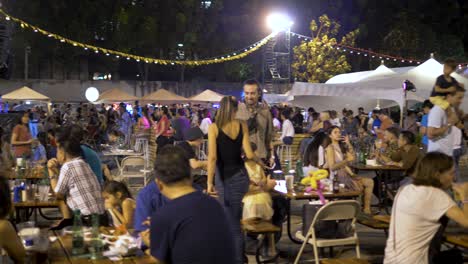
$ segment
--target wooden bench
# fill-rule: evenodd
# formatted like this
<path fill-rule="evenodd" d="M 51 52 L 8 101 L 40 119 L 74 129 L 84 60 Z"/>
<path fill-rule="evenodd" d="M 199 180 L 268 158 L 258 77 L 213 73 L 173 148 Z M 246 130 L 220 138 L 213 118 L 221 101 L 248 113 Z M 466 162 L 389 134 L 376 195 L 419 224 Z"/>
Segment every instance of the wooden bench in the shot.
<path fill-rule="evenodd" d="M 382 230 L 384 230 L 386 236 L 389 228 L 389 222 L 383 221 L 378 218 L 377 219 L 371 216 L 363 214 L 361 214 L 357 216 L 357 222 L 362 225 L 369 227 L 373 229 Z"/>
<path fill-rule="evenodd" d="M 370 262 L 364 259 L 325 259 L 320 261 L 321 264 L 370 264 Z"/>
<path fill-rule="evenodd" d="M 273 224 L 269 221 L 261 219 L 255 219 L 242 220 L 241 222 L 243 233 L 254 235 L 260 235 L 259 241 L 257 245 L 256 253 L 255 257 L 257 263 L 268 263 L 275 262 L 279 256 L 277 252 L 274 238 L 274 234 L 281 231 L 281 229 Z M 260 251 L 265 243 L 269 242 L 271 243 L 270 248 L 273 252 L 273 257 L 268 259 L 260 260 Z M 270 237 L 270 239 L 267 238 Z"/>

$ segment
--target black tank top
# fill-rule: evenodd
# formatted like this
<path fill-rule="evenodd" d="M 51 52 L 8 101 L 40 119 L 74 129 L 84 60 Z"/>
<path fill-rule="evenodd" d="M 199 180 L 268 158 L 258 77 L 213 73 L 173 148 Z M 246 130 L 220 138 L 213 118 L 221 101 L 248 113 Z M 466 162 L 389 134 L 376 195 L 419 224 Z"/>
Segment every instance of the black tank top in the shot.
<path fill-rule="evenodd" d="M 243 134 L 242 127 L 240 127 L 239 133 L 235 139 L 232 139 L 222 131 L 222 129 L 218 128 L 219 133 L 217 139 L 217 166 L 222 177 L 222 179 L 228 178 L 232 176 L 244 167 L 244 163 L 241 152 L 242 148 Z"/>

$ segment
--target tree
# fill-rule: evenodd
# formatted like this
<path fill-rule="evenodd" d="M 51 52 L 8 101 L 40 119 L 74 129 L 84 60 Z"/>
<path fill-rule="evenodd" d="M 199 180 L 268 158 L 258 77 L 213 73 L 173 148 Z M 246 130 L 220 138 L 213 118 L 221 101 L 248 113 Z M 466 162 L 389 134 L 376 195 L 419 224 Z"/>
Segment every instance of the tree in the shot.
<path fill-rule="evenodd" d="M 336 44 L 354 46 L 355 42 L 359 30 L 352 31 L 343 36 L 340 42 L 337 42 L 336 38 L 339 32 L 340 24 L 336 21 L 331 19 L 326 15 L 321 15 L 318 24 L 314 19 L 310 24 L 310 29 L 312 33 L 312 41 L 304 41 L 298 46 L 294 47 L 294 60 L 292 64 L 293 73 L 297 80 L 312 82 L 324 82 L 335 75 L 343 73 L 352 69 L 345 56 L 342 52 L 336 49 Z"/>

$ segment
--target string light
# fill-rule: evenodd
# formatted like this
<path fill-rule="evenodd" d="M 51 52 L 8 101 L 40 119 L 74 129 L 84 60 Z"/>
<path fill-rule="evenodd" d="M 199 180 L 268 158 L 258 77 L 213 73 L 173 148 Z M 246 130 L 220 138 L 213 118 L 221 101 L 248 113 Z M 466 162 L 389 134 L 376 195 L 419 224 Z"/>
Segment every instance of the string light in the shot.
<path fill-rule="evenodd" d="M 96 54 L 100 53 L 99 51 L 107 56 L 113 55 L 117 58 L 124 57 L 128 60 L 132 59 L 138 62 L 142 60 L 148 63 L 153 62 L 156 64 L 167 65 L 170 63 L 180 65 L 195 66 L 206 65 L 216 63 L 221 63 L 241 59 L 260 49 L 263 46 L 271 39 L 275 37 L 276 33 L 271 34 L 259 41 L 242 50 L 215 58 L 211 58 L 198 60 L 169 60 L 153 58 L 149 58 L 126 53 L 122 52 L 99 47 L 83 43 L 66 38 L 62 36 L 45 30 L 41 28 L 28 23 L 20 19 L 7 14 L 4 10 L 0 8 L 0 12 L 7 20 L 11 20 L 23 26 L 21 27 L 31 29 L 41 34 L 58 40 L 64 43 L 70 44 L 76 47 L 84 48 L 84 50 L 92 49 Z"/>

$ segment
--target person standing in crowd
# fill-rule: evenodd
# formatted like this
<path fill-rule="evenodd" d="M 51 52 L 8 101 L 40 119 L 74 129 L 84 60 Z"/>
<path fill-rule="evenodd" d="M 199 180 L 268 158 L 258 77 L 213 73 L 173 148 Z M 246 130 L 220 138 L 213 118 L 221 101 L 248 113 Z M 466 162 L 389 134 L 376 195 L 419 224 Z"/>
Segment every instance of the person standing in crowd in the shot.
<path fill-rule="evenodd" d="M 434 106 L 429 113 L 428 128 L 427 134 L 429 139 L 428 150 L 430 152 L 438 151 L 443 153 L 449 156 L 453 156 L 453 142 L 451 132 L 452 127 L 458 122 L 458 118 L 453 114 L 449 119 L 446 111 L 442 107 L 438 105 L 434 105 Z M 445 100 L 449 103 L 451 107 L 456 108 L 460 106 L 463 100 L 465 92 L 464 88 L 458 85 L 455 92 L 447 94 Z"/>
<path fill-rule="evenodd" d="M 86 225 L 91 225 L 91 214 L 98 214 L 100 225 L 107 225 L 108 221 L 104 206 L 104 202 L 101 191 L 101 186 L 90 167 L 81 157 L 82 152 L 79 141 L 74 137 L 69 136 L 71 133 L 70 128 L 64 128 L 57 132 L 57 158 L 49 160 L 48 164 L 50 183 L 57 199 L 62 200 L 66 200 L 66 204 L 72 211 L 79 210 Z M 73 223 L 70 212 L 66 213 L 62 212 L 65 217 L 56 228 L 62 228 Z M 65 208 L 60 209 L 65 211 Z"/>
<path fill-rule="evenodd" d="M 348 165 L 355 160 L 355 155 L 354 150 L 349 140 L 349 136 L 342 137 L 340 128 L 334 126 L 330 128 L 328 132 L 330 139 L 330 143 L 326 149 L 326 165 L 334 177 L 338 177 L 338 182 L 345 184 L 345 187 L 351 190 L 360 191 L 364 192 L 364 208 L 363 212 L 367 214 L 371 214 L 371 201 L 374 184 L 373 180 L 369 178 L 360 177 L 355 174 Z"/>
<path fill-rule="evenodd" d="M 30 157 L 32 153 L 32 146 L 33 140 L 28 128 L 29 120 L 29 116 L 25 112 L 21 118 L 19 123 L 13 128 L 11 139 L 11 144 L 13 148 L 14 154 L 16 158 Z"/>
<path fill-rule="evenodd" d="M 184 108 L 179 108 L 178 110 L 177 108 L 177 113 L 176 117 L 172 122 L 172 126 L 175 131 L 174 136 L 174 140 L 177 141 L 182 141 L 184 140 L 184 136 L 187 130 L 190 129 L 191 125 L 190 124 L 190 120 L 186 117 L 186 113 Z"/>
<path fill-rule="evenodd" d="M 400 188 L 395 198 L 392 210 L 384 261 L 385 264 L 415 263 L 452 263 L 446 258 L 436 261 L 440 248 L 442 237 L 448 218 L 459 224 L 464 228 L 468 228 L 468 183 L 454 185 L 453 180 L 455 172 L 453 159 L 443 153 L 433 152 L 426 155 L 418 164 L 413 183 Z M 452 187 L 463 203 L 463 208 L 459 208 L 446 191 Z"/>
<path fill-rule="evenodd" d="M 136 138 L 139 139 L 137 138 L 149 139 L 151 126 L 150 118 L 149 116 L 148 109 L 146 106 L 142 108 L 142 113 L 140 117 L 138 119 L 136 126 Z"/>
<path fill-rule="evenodd" d="M 213 198 L 193 188 L 190 173 L 190 166 L 187 157 L 182 149 L 176 146 L 164 146 L 157 158 L 155 167 L 156 181 L 160 191 L 171 201 L 151 216 L 151 225 L 150 230 L 142 233 L 142 237 L 145 244 L 150 245 L 151 255 L 160 263 L 198 263 L 210 264 L 227 263 L 243 263 L 237 259 L 234 237 L 229 221 L 221 205 Z"/>
<path fill-rule="evenodd" d="M 26 253 L 25 249 L 21 240 L 18 236 L 14 226 L 12 224 L 8 219 L 13 209 L 12 200 L 10 194 L 10 189 L 8 179 L 4 175 L 0 175 L 0 238 L 0 251 L 4 250 L 7 254 L 10 259 L 15 263 L 21 264 L 25 263 Z M 2 262 L 2 256 L 0 256 L 0 262 L 5 263 L 9 263 L 9 261 Z"/>
<path fill-rule="evenodd" d="M 125 136 L 125 143 L 126 145 L 130 144 L 130 140 L 132 124 L 132 120 L 130 115 L 126 109 L 126 104 L 124 103 L 120 103 L 119 108 L 120 118 L 118 124 L 119 122 L 119 129 Z"/>
<path fill-rule="evenodd" d="M 259 157 L 271 166 L 275 163 L 273 150 L 271 146 L 274 134 L 272 117 L 268 105 L 263 101 L 261 85 L 257 80 L 251 79 L 244 82 L 243 88 L 245 97 L 245 104 L 246 108 L 239 106 L 239 109 L 237 119 L 243 120 L 247 121 L 249 132 L 250 141 L 257 145 L 257 152 Z"/>
<path fill-rule="evenodd" d="M 278 118 L 279 116 L 279 112 L 278 108 L 274 107 L 271 110 L 271 112 L 273 120 L 273 128 L 275 132 L 281 131 L 281 123 Z"/>
<path fill-rule="evenodd" d="M 417 134 L 419 129 L 416 111 L 408 110 L 408 113 L 405 119 L 404 120 L 404 129 L 413 133 L 413 134 Z"/>
<path fill-rule="evenodd" d="M 330 116 L 330 123 L 332 126 L 336 126 L 341 127 L 341 123 L 339 118 L 338 117 L 337 112 L 335 110 L 331 110 L 330 112 L 329 110 Z"/>
<path fill-rule="evenodd" d="M 425 151 L 427 151 L 428 145 L 428 138 L 427 133 L 428 123 L 428 119 L 429 113 L 433 106 L 433 104 L 429 101 L 431 100 L 425 100 L 423 103 L 422 107 L 424 115 L 422 116 L 420 129 L 419 130 L 420 134 L 423 135 L 422 142 Z"/>
<path fill-rule="evenodd" d="M 221 101 L 215 122 L 209 129 L 208 144 L 208 171 L 207 194 L 215 194 L 215 186 L 221 202 L 229 216 L 231 227 L 234 233 L 236 254 L 235 252 L 235 263 L 243 263 L 244 241 L 240 226 L 240 222 L 242 215 L 242 199 L 247 192 L 249 187 L 249 179 L 244 166 L 244 162 L 242 158 L 242 150 L 244 150 L 247 159 L 260 162 L 252 150 L 248 135 L 249 135 L 248 125 L 243 121 L 239 121 L 235 118 L 238 107 L 238 102 L 234 97 L 226 96 Z M 216 175 L 216 187 L 214 184 L 215 173 Z M 271 119 L 268 125 L 271 126 Z"/>
<path fill-rule="evenodd" d="M 458 122 L 457 124 L 452 127 L 451 136 L 452 136 L 453 148 L 453 156 L 455 164 L 455 167 L 456 173 L 454 181 L 457 182 L 460 180 L 460 176 L 459 165 L 460 159 L 463 154 L 463 141 L 462 130 L 464 127 L 463 122 Z"/>
<path fill-rule="evenodd" d="M 205 109 L 201 110 L 202 120 L 200 126 L 200 128 L 204 135 L 207 136 L 209 127 L 212 124 L 211 115 L 208 109 Z"/>
<path fill-rule="evenodd" d="M 308 109 L 307 122 L 307 126 L 306 130 L 309 131 L 312 127 L 312 125 L 315 119 L 314 120 L 314 115 L 312 114 L 316 113 L 315 109 L 313 107 L 309 107 Z"/>
<path fill-rule="evenodd" d="M 166 145 L 168 144 L 172 144 L 173 142 L 172 134 L 170 130 L 169 112 L 168 107 L 164 106 L 160 109 L 159 113 L 160 115 L 158 123 L 157 124 L 156 133 L 157 153 L 161 149 Z"/>

